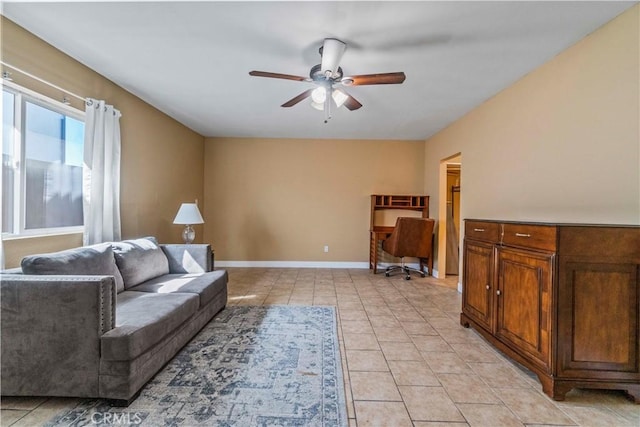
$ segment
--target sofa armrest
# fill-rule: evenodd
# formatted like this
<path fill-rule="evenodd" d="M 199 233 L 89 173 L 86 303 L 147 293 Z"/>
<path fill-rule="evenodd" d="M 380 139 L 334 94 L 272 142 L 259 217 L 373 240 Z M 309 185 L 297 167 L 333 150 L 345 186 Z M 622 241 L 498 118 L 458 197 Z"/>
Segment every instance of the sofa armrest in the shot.
<path fill-rule="evenodd" d="M 185 273 L 199 273 L 212 271 L 212 257 L 211 246 L 208 244 L 162 244 L 161 247 L 169 261 L 169 272 L 174 274 Z"/>
<path fill-rule="evenodd" d="M 116 287 L 113 276 L 60 276 L 38 275 L 8 275 L 2 275 L 0 284 L 1 320 L 1 371 L 3 395 L 44 395 L 71 396 L 75 395 L 98 396 L 98 378 L 100 355 L 100 337 L 115 326 Z"/>

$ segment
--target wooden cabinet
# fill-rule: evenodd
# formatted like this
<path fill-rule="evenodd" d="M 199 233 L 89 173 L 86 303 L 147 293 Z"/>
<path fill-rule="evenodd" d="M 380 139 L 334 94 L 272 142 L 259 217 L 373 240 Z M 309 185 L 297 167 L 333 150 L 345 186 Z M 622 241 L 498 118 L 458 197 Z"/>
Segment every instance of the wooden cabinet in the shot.
<path fill-rule="evenodd" d="M 563 400 L 565 393 L 575 387 L 617 389 L 626 390 L 638 402 L 640 398 L 640 254 L 640 226 L 611 226 L 568 224 L 540 224 L 474 220 L 467 220 L 465 224 L 463 287 L 461 324 L 473 327 L 498 348 L 537 374 L 546 393 L 557 400 Z"/>

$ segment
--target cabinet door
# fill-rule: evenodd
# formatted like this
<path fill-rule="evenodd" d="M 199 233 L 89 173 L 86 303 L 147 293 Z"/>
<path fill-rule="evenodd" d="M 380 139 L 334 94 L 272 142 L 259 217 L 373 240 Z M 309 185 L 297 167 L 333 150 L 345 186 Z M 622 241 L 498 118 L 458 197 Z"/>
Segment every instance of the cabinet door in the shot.
<path fill-rule="evenodd" d="M 469 240 L 465 240 L 464 245 L 463 292 L 463 313 L 491 332 L 493 327 L 493 293 L 494 246 L 491 244 Z"/>
<path fill-rule="evenodd" d="M 496 335 L 534 363 L 549 372 L 550 368 L 551 322 L 551 292 L 554 255 L 507 248 L 498 248 L 498 274 Z"/>
<path fill-rule="evenodd" d="M 558 323 L 558 375 L 567 378 L 597 378 L 639 381 L 640 377 L 640 333 L 639 326 L 640 308 L 640 298 L 638 286 L 639 265 L 619 263 L 571 262 L 563 261 L 561 256 L 561 272 L 558 295 L 559 304 Z"/>

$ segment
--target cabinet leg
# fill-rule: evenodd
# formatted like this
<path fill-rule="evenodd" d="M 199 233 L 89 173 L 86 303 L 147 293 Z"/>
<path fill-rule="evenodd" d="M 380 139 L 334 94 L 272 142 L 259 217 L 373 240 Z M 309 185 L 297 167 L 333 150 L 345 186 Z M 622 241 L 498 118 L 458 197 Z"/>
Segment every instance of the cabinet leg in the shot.
<path fill-rule="evenodd" d="M 564 401 L 566 395 L 574 386 L 560 382 L 556 381 L 551 384 L 551 387 L 549 391 L 543 389 L 543 391 L 553 399 L 557 401 Z"/>
<path fill-rule="evenodd" d="M 571 382 L 555 381 L 551 381 L 549 390 L 547 390 L 546 382 L 542 381 L 542 377 L 540 377 L 543 387 L 543 392 L 556 401 L 565 401 L 565 395 L 574 388 L 590 388 L 601 389 L 624 390 L 631 399 L 636 403 L 640 404 L 640 385 L 634 384 L 610 384 L 612 383 L 605 384 L 587 383 L 575 384 Z"/>
<path fill-rule="evenodd" d="M 626 392 L 632 399 L 636 404 L 640 404 L 640 385 L 629 385 L 626 390 Z"/>
<path fill-rule="evenodd" d="M 469 328 L 470 326 L 470 324 L 466 317 L 462 312 L 460 315 L 460 324 L 465 328 Z"/>

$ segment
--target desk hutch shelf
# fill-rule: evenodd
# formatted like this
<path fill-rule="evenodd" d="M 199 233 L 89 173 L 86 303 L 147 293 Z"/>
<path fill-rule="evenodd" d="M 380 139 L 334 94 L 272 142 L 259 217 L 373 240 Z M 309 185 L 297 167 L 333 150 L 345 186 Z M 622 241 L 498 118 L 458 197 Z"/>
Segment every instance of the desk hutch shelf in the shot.
<path fill-rule="evenodd" d="M 370 232 L 370 253 L 369 268 L 373 270 L 377 274 L 377 265 L 380 242 L 389 236 L 395 227 L 393 226 L 376 225 L 376 212 L 383 210 L 408 210 L 421 212 L 423 218 L 429 218 L 429 196 L 423 195 L 371 195 Z"/>

